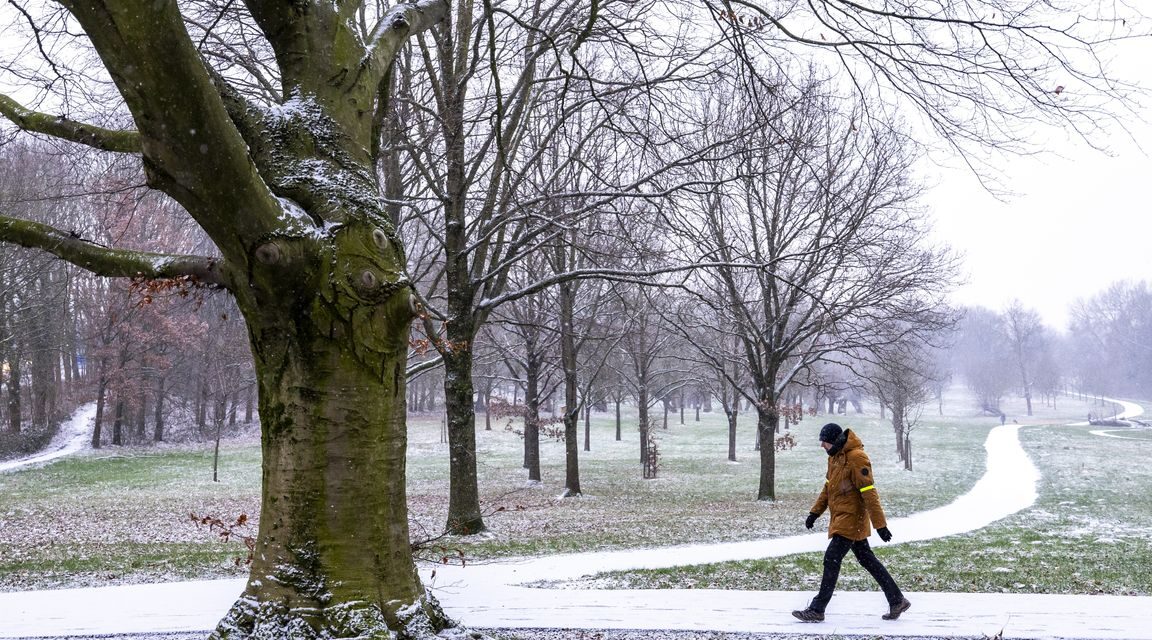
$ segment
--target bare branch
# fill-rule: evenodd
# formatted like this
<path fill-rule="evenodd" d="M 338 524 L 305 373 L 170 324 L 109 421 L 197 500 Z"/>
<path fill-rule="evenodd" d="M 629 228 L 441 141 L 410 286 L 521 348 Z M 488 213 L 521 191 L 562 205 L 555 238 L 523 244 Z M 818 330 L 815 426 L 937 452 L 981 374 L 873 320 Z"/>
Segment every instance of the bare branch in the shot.
<path fill-rule="evenodd" d="M 17 244 L 27 248 L 40 249 L 98 275 L 109 277 L 131 277 L 153 279 L 171 278 L 189 276 L 202 283 L 223 286 L 227 286 L 227 280 L 222 271 L 222 259 L 203 256 L 165 254 L 109 248 L 84 239 L 75 233 L 65 232 L 45 224 L 6 216 L 0 216 L 0 240 Z"/>
<path fill-rule="evenodd" d="M 681 286 L 679 285 L 658 285 L 653 280 L 656 276 L 690 272 L 700 269 L 717 268 L 740 269 L 767 269 L 771 265 L 742 262 L 704 262 L 685 265 L 677 265 L 647 270 L 637 270 L 602 268 L 594 268 L 576 269 L 554 274 L 522 287 L 493 298 L 486 298 L 477 303 L 477 310 L 490 310 L 500 305 L 538 292 L 563 282 L 595 279 L 651 286 Z"/>
<path fill-rule="evenodd" d="M 138 132 L 107 129 L 71 120 L 64 116 L 56 116 L 31 110 L 26 108 L 7 95 L 0 94 L 0 113 L 22 130 L 44 134 L 82 144 L 101 150 L 122 153 L 141 153 L 141 142 Z"/>

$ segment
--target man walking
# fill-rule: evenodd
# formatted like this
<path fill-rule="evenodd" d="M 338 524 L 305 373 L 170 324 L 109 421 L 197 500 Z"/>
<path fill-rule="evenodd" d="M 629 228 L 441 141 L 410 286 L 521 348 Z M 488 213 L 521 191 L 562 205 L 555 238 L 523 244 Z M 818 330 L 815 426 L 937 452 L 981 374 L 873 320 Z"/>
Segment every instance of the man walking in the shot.
<path fill-rule="evenodd" d="M 823 574 L 819 592 L 806 609 L 793 611 L 793 616 L 805 622 L 819 622 L 824 620 L 824 613 L 835 588 L 843 559 L 850 550 L 881 587 L 889 604 L 889 611 L 881 616 L 886 620 L 895 620 L 910 607 L 910 603 L 903 595 L 897 584 L 871 549 L 868 540 L 873 524 L 884 543 L 890 541 L 892 536 L 887 527 L 885 517 L 875 488 L 870 461 L 858 436 L 849 429 L 845 430 L 835 423 L 828 423 L 819 431 L 821 444 L 828 454 L 826 482 L 805 522 L 808 529 L 812 529 L 817 518 L 827 509 L 830 513 L 829 535 L 830 541 L 825 554 Z"/>

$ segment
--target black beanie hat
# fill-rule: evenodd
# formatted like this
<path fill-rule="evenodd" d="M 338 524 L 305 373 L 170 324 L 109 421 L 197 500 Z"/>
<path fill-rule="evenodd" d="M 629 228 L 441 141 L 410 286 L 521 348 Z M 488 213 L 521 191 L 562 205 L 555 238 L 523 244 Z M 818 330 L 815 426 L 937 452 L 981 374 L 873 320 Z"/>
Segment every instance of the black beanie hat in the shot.
<path fill-rule="evenodd" d="M 837 424 L 833 423 L 825 424 L 820 431 L 819 438 L 821 442 L 835 443 L 839 439 L 843 432 L 843 429 Z"/>

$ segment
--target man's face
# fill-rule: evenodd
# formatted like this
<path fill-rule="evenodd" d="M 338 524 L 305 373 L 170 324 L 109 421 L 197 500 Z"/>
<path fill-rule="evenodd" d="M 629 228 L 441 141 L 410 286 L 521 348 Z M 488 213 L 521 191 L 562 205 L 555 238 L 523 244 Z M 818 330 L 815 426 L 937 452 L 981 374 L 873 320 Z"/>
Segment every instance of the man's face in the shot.
<path fill-rule="evenodd" d="M 826 451 L 831 449 L 833 445 L 832 444 L 832 443 L 822 441 L 820 444 Z"/>

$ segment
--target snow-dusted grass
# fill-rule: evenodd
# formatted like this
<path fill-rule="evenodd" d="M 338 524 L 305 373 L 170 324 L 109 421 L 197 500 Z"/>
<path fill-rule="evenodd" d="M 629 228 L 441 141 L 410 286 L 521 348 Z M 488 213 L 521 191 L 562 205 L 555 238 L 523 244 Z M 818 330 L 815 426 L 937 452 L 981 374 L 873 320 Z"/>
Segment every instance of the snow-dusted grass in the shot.
<path fill-rule="evenodd" d="M 564 499 L 563 443 L 542 441 L 542 483 L 528 483 L 522 464 L 522 440 L 499 422 L 485 432 L 481 415 L 477 434 L 481 492 L 489 531 L 479 536 L 439 540 L 448 548 L 461 550 L 474 561 L 503 556 L 779 537 L 805 532 L 802 521 L 823 480 L 824 453 L 815 442 L 819 426 L 831 419 L 860 432 L 871 455 L 887 513 L 899 516 L 943 505 L 969 489 L 984 470 L 983 441 L 998 419 L 977 415 L 970 400 L 961 393 L 947 398 L 944 417 L 927 415 L 913 437 L 915 470 L 907 473 L 895 459 L 890 427 L 875 414 L 807 418 L 792 430 L 799 446 L 776 454 L 776 502 L 756 502 L 759 456 L 752 448 L 753 415 L 740 417 L 738 463 L 727 462 L 727 433 L 723 416 L 703 412 L 699 423 L 690 412 L 683 425 L 671 414 L 667 431 L 657 428 L 662 463 L 658 480 L 642 480 L 634 413 L 624 415 L 623 442 L 616 442 L 613 415 L 593 413 L 591 452 L 580 451 L 583 497 Z M 211 444 L 153 448 L 109 448 L 38 468 L 0 475 L 0 591 L 244 575 L 245 567 L 233 564 L 243 549 L 191 524 L 189 513 L 232 519 L 244 512 L 255 520 L 259 501 L 259 447 L 252 439 L 227 441 L 223 448 L 219 484 L 211 481 Z M 409 498 L 415 537 L 439 533 L 447 519 L 448 459 L 439 416 L 412 416 L 409 431 Z M 813 561 L 801 555 L 769 570 L 764 562 L 746 585 L 755 588 L 806 587 L 816 569 Z M 1036 421 L 1081 419 L 1088 412 L 1080 402 L 1062 399 L 1055 410 L 1038 407 Z M 959 572 L 964 564 L 961 536 L 944 543 Z M 917 566 L 907 556 L 916 546 L 895 548 L 894 571 Z M 1120 439 L 1084 436 L 1094 446 L 1125 446 Z M 1021 432 L 1027 443 L 1033 428 Z M 940 555 L 925 551 L 927 560 Z"/>
<path fill-rule="evenodd" d="M 1089 427 L 1039 426 L 1022 427 L 1019 438 L 1041 473 L 1038 502 L 1031 508 L 971 533 L 936 540 L 877 548 L 877 552 L 904 588 L 916 591 L 1152 595 L 1152 544 L 1147 533 L 1152 530 L 1152 468 L 1145 462 L 1151 453 L 1146 441 L 1109 438 L 1091 434 Z M 816 590 L 823 556 L 812 553 L 774 559 L 605 575 L 586 581 L 589 586 L 641 588 L 706 588 L 792 590 Z M 845 562 L 840 585 L 845 590 L 875 590 L 872 579 L 852 561 Z"/>
<path fill-rule="evenodd" d="M 246 568 L 236 568 L 234 559 L 243 554 L 238 544 L 220 542 L 215 535 L 191 523 L 190 514 L 211 514 L 227 518 L 257 513 L 259 498 L 259 452 L 250 439 L 222 449 L 219 483 L 211 481 L 212 453 L 205 445 L 138 449 L 105 449 L 61 460 L 43 467 L 0 475 L 0 590 L 15 590 L 169 580 L 213 576 L 241 575 Z"/>
<path fill-rule="evenodd" d="M 825 454 L 815 441 L 820 426 L 831 418 L 860 433 L 873 456 L 890 513 L 901 515 L 946 504 L 973 484 L 984 471 L 983 439 L 998 420 L 976 416 L 959 401 L 955 410 L 968 416 L 933 421 L 931 442 L 914 434 L 918 453 L 922 445 L 923 471 L 905 472 L 895 458 L 891 428 L 876 415 L 818 416 L 791 428 L 798 446 L 776 454 L 776 502 L 756 502 L 760 455 L 752 448 L 753 415 L 742 417 L 738 428 L 739 444 L 736 464 L 727 461 L 726 425 L 721 415 L 703 413 L 698 424 L 690 414 L 683 425 L 671 418 L 668 431 L 658 430 L 661 466 L 657 480 L 642 480 L 635 423 L 626 416 L 623 442 L 614 441 L 614 419 L 608 414 L 593 417 L 592 452 L 581 451 L 582 497 L 563 499 L 564 477 L 562 442 L 542 442 L 542 483 L 528 483 L 522 465 L 521 440 L 499 427 L 478 433 L 480 474 L 489 531 L 483 536 L 443 541 L 475 558 L 626 547 L 647 547 L 681 543 L 733 541 L 804 533 L 803 519 L 823 482 Z M 433 454 L 412 462 L 410 496 L 414 519 L 430 531 L 442 529 L 446 517 L 447 473 L 446 446 L 439 443 L 439 430 L 420 430 L 413 435 L 412 449 Z M 417 440 L 422 435 L 432 435 L 436 440 Z"/>

